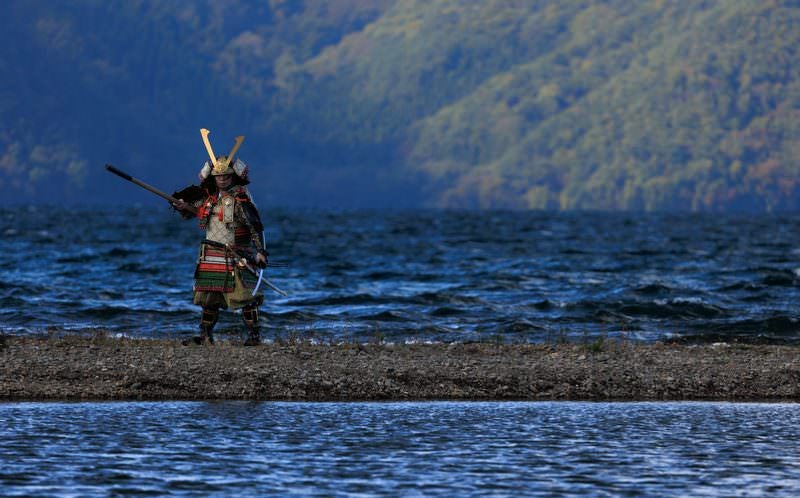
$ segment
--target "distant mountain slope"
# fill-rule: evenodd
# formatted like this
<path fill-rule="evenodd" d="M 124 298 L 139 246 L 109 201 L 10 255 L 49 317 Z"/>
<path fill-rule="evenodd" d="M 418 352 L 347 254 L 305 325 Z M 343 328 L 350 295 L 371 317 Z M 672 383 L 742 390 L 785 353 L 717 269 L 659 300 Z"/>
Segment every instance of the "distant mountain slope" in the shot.
<path fill-rule="evenodd" d="M 768 2 L 669 2 L 631 9 L 626 1 L 587 8 L 570 22 L 571 38 L 543 57 L 492 78 L 469 96 L 415 125 L 413 159 L 432 174 L 449 180 L 441 199 L 444 204 L 571 208 L 638 209 L 773 209 L 798 207 L 798 115 L 800 91 L 796 48 L 800 37 L 800 11 L 796 8 L 778 8 Z"/>
<path fill-rule="evenodd" d="M 672 1 L 585 0 L 570 2 L 535 0 L 333 0 L 324 2 L 233 0 L 164 3 L 141 0 L 112 5 L 96 0 L 65 3 L 36 0 L 14 0 L 0 5 L 0 25 L 14 42 L 0 48 L 0 172 L 0 183 L 37 196 L 65 197 L 63 185 L 72 185 L 72 200 L 101 194 L 113 180 L 91 174 L 105 161 L 116 161 L 165 184 L 176 185 L 190 177 L 204 158 L 196 129 L 208 126 L 223 150 L 236 134 L 248 135 L 242 154 L 261 171 L 254 185 L 270 203 L 293 203 L 300 195 L 325 205 L 417 205 L 567 209 L 732 210 L 757 211 L 800 208 L 797 158 L 800 151 L 800 54 L 800 7 L 795 2 L 734 0 Z"/>

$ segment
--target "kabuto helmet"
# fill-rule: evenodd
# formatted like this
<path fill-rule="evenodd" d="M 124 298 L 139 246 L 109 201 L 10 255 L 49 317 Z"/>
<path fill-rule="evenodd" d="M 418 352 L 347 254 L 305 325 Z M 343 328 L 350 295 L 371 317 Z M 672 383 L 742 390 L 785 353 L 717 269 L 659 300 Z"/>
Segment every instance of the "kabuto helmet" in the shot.
<path fill-rule="evenodd" d="M 221 175 L 234 174 L 242 178 L 246 178 L 247 174 L 247 167 L 244 162 L 238 159 L 233 160 L 237 151 L 244 139 L 244 136 L 237 136 L 233 147 L 228 155 L 224 155 L 216 156 L 211 146 L 208 136 L 211 132 L 203 127 L 200 131 L 205 147 L 211 161 L 206 161 L 199 175 L 202 181 L 210 175 L 215 176 Z"/>

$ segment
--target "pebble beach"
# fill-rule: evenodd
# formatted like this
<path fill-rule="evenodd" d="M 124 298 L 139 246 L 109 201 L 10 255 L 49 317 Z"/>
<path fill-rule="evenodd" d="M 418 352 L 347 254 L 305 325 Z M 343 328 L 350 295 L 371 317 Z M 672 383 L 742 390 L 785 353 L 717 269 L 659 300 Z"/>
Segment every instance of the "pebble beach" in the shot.
<path fill-rule="evenodd" d="M 611 342 L 584 344 L 504 344 L 482 343 L 396 344 L 314 344 L 301 341 L 245 347 L 233 340 L 204 346 L 184 346 L 177 340 L 140 339 L 78 336 L 34 337 L 5 336 L 0 345 L 0 400 L 241 400 L 370 401 L 381 400 L 617 400 L 621 401 L 674 400 L 800 401 L 800 349 L 796 346 L 733 344 L 688 345 L 655 343 L 645 344 Z"/>

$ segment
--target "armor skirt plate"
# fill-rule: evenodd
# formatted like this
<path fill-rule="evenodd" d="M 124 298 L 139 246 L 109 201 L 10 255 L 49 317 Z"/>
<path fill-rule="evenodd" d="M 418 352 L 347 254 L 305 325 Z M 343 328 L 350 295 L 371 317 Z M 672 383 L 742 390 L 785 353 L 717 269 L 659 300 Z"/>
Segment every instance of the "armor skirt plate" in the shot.
<path fill-rule="evenodd" d="M 238 258 L 231 251 L 202 244 L 195 273 L 194 292 L 194 303 L 205 307 L 240 308 L 250 304 L 260 304 L 263 300 L 263 293 L 252 294 L 258 279 L 250 270 L 237 264 Z"/>

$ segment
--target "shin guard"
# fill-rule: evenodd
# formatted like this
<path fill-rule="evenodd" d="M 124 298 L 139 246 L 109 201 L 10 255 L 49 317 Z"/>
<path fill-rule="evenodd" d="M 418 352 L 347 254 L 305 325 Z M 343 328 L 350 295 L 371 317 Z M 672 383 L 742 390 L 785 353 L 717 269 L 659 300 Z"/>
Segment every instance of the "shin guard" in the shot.
<path fill-rule="evenodd" d="M 204 308 L 202 310 L 200 326 L 201 336 L 201 340 L 208 340 L 208 342 L 213 343 L 213 336 L 212 331 L 218 320 L 219 316 L 219 308 Z"/>
<path fill-rule="evenodd" d="M 255 345 L 260 344 L 259 317 L 258 309 L 256 305 L 247 305 L 242 310 L 242 318 L 249 332 L 247 340 L 245 341 L 245 345 Z"/>

